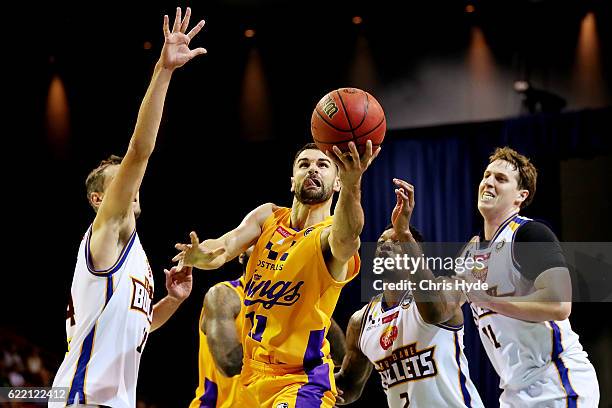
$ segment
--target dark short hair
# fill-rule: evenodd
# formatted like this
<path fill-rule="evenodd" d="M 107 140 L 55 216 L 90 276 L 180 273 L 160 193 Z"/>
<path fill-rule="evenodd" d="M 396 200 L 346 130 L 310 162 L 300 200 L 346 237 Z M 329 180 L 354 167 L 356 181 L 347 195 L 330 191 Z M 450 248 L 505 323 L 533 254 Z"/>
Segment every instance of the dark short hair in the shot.
<path fill-rule="evenodd" d="M 502 160 L 510 163 L 518 172 L 517 184 L 519 189 L 525 189 L 529 191 L 529 195 L 521 204 L 521 208 L 524 208 L 532 202 L 536 192 L 537 174 L 537 170 L 530 160 L 530 159 L 507 146 L 499 148 L 497 148 L 489 158 L 489 164 L 497 160 Z"/>
<path fill-rule="evenodd" d="M 415 240 L 420 243 L 424 242 L 424 238 L 421 232 L 415 227 L 411 224 L 409 227 L 411 233 Z M 393 228 L 393 227 L 392 223 L 390 223 L 385 227 L 384 231 L 388 230 Z"/>
<path fill-rule="evenodd" d="M 308 143 L 301 147 L 297 152 L 294 157 L 293 164 L 294 167 L 297 159 L 302 152 L 306 150 L 320 150 L 318 146 L 314 143 L 310 142 L 312 143 Z"/>
<path fill-rule="evenodd" d="M 116 155 L 111 155 L 106 159 L 101 161 L 99 165 L 94 169 L 90 172 L 86 179 L 86 188 L 88 201 L 90 201 L 90 197 L 91 193 L 96 192 L 104 192 L 105 175 L 104 170 L 112 165 L 119 165 L 124 158 Z"/>

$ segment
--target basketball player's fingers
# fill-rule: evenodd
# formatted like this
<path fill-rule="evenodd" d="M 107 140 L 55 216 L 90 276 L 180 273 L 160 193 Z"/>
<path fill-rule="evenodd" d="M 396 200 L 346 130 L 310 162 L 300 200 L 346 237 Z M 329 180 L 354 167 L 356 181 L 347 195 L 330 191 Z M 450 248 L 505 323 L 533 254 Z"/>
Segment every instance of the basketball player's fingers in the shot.
<path fill-rule="evenodd" d="M 179 262 L 183 260 L 185 255 L 185 252 L 181 252 L 172 258 L 172 262 Z"/>
<path fill-rule="evenodd" d="M 190 51 L 190 58 L 193 58 L 199 55 L 202 55 L 207 53 L 207 50 L 203 48 L 200 47 Z"/>
<path fill-rule="evenodd" d="M 352 160 L 352 163 L 359 163 L 360 161 L 360 156 L 355 143 L 354 142 L 350 142 L 348 143 L 349 151 L 350 155 L 349 155 Z"/>
<path fill-rule="evenodd" d="M 393 179 L 395 185 L 403 189 L 406 195 L 414 194 L 414 186 L 411 184 L 403 180 L 395 178 L 394 181 Z"/>
<path fill-rule="evenodd" d="M 338 168 L 342 169 L 344 168 L 344 164 L 340 161 L 335 153 L 335 152 L 327 150 L 325 153 L 330 159 Z"/>
<path fill-rule="evenodd" d="M 164 37 L 166 38 L 170 35 L 169 26 L 169 19 L 168 15 L 164 15 L 163 24 L 163 29 Z"/>
<path fill-rule="evenodd" d="M 181 21 L 182 11 L 180 7 L 177 7 L 176 11 L 175 18 L 172 31 L 174 33 L 178 32 L 180 29 L 180 25 Z"/>
<path fill-rule="evenodd" d="M 191 15 L 191 8 L 187 6 L 185 16 L 182 22 L 180 30 L 183 33 L 185 33 L 188 26 Z"/>
<path fill-rule="evenodd" d="M 342 168 L 346 168 L 350 164 L 348 160 L 341 150 L 336 146 L 334 145 L 332 148 L 333 152 L 338 159 L 340 163 L 336 163 L 340 165 L 341 165 Z"/>
<path fill-rule="evenodd" d="M 205 21 L 203 20 L 201 20 L 198 24 L 191 29 L 187 35 L 188 35 L 190 39 L 193 39 L 205 25 Z"/>
<path fill-rule="evenodd" d="M 379 145 L 374 152 L 372 156 L 369 161 L 369 163 L 368 165 L 378 156 L 381 150 L 381 148 Z"/>
<path fill-rule="evenodd" d="M 190 236 L 192 248 L 193 247 L 199 246 L 199 240 L 197 235 L 195 231 L 191 231 L 193 232 L 190 232 Z"/>
<path fill-rule="evenodd" d="M 367 167 L 373 155 L 373 149 L 372 145 L 371 140 L 366 141 L 366 146 L 364 154 L 362 158 L 361 157 L 362 165 L 363 166 Z"/>
<path fill-rule="evenodd" d="M 192 247 L 191 244 L 186 244 L 178 243 L 176 244 L 175 245 L 175 249 L 182 251 L 185 251 L 191 248 Z"/>

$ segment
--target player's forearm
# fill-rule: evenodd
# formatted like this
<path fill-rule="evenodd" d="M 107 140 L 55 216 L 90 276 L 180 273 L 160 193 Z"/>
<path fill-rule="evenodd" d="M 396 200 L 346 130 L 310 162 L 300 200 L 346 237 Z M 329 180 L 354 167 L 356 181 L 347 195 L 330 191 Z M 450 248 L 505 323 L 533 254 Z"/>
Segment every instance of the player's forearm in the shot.
<path fill-rule="evenodd" d="M 419 311 L 424 320 L 429 323 L 439 323 L 447 321 L 453 316 L 453 310 L 450 306 L 451 301 L 446 290 L 423 290 L 421 284 L 422 281 L 429 282 L 441 283 L 442 279 L 436 277 L 431 270 L 421 263 L 415 263 L 412 265 L 418 265 L 412 270 L 405 269 L 402 278 L 415 283 L 412 290 L 413 295 Z M 402 251 L 407 255 L 418 261 L 422 257 L 423 253 L 422 249 L 418 243 L 411 234 L 398 234 L 398 238 L 401 243 Z M 430 288 L 430 285 L 425 286 Z"/>
<path fill-rule="evenodd" d="M 539 296 L 532 296 L 538 293 L 536 291 L 534 294 L 521 297 L 512 298 L 512 301 L 494 301 L 483 303 L 477 303 L 481 306 L 506 316 L 526 321 L 535 322 L 542 322 L 552 320 L 563 320 L 570 316 L 571 310 L 571 302 L 555 302 L 536 300 Z"/>
<path fill-rule="evenodd" d="M 130 142 L 130 147 L 138 157 L 144 158 L 150 156 L 153 151 L 155 144 L 162 117 L 165 99 L 172 74 L 172 71 L 164 68 L 158 62 L 155 66 L 152 78 L 140 107 L 137 120 L 132 138 Z"/>
<path fill-rule="evenodd" d="M 360 181 L 352 185 L 343 185 L 334 212 L 334 220 L 332 224 L 330 238 L 330 244 L 334 257 L 342 261 L 348 261 L 355 253 L 359 248 L 360 243 L 359 236 L 361 234 L 364 224 L 364 213 L 361 204 L 361 198 Z"/>
<path fill-rule="evenodd" d="M 342 395 L 343 403 L 337 403 L 337 405 L 344 405 L 349 404 L 359 399 L 364 389 L 367 377 L 363 376 L 360 378 L 356 378 L 344 370 L 344 364 L 343 367 L 336 376 L 336 385 L 338 389 L 342 390 Z M 347 369 L 351 370 L 348 366 Z"/>
<path fill-rule="evenodd" d="M 181 302 L 173 298 L 166 296 L 154 305 L 153 310 L 153 317 L 150 331 L 152 332 L 157 329 L 164 325 L 180 306 Z"/>

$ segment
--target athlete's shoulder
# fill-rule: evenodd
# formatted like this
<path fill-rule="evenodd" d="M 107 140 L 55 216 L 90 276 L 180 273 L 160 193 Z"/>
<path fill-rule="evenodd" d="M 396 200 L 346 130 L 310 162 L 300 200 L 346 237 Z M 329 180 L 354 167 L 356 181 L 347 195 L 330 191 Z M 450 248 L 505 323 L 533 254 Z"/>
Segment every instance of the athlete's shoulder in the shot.
<path fill-rule="evenodd" d="M 555 234 L 545 222 L 538 220 L 533 220 L 527 219 L 517 230 L 515 234 L 515 242 L 556 242 L 558 240 Z"/>
<path fill-rule="evenodd" d="M 207 292 L 204 298 L 204 308 L 208 315 L 226 311 L 233 313 L 238 313 L 240 309 L 241 300 L 239 295 L 233 287 L 232 281 L 218 283 L 210 288 Z M 238 312 L 234 311 L 237 307 Z"/>
<path fill-rule="evenodd" d="M 358 310 L 354 312 L 351 316 L 349 320 L 349 327 L 355 329 L 359 330 L 366 316 L 367 311 L 369 308 L 370 303 L 368 303 Z"/>

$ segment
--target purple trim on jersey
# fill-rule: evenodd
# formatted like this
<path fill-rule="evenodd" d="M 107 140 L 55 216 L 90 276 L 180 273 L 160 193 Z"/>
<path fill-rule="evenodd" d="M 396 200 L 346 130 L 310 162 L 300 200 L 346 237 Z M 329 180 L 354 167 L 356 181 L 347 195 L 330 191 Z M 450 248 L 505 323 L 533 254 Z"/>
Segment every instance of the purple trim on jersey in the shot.
<path fill-rule="evenodd" d="M 323 396 L 325 392 L 331 389 L 329 378 L 329 365 L 322 362 L 323 354 L 321 350 L 324 341 L 325 329 L 315 330 L 310 332 L 309 338 L 306 350 L 304 354 L 303 363 L 305 371 L 308 377 L 308 382 L 300 387 L 297 394 L 296 403 L 296 408 L 320 408 Z"/>
<path fill-rule="evenodd" d="M 86 404 L 86 398 L 84 392 L 84 386 L 87 367 L 92 355 L 96 326 L 94 326 L 85 339 L 82 346 L 77 364 L 77 365 L 68 396 L 67 405 L 75 404 L 75 399 L 77 392 L 79 396 L 79 404 Z"/>
<path fill-rule="evenodd" d="M 237 279 L 237 280 L 228 281 L 228 283 L 232 285 L 235 289 L 236 288 L 243 285 L 242 284 L 240 280 L 241 279 Z"/>
<path fill-rule="evenodd" d="M 561 340 L 561 334 L 559 326 L 553 321 L 549 321 L 553 331 L 552 359 L 558 371 L 565 393 L 566 392 L 567 397 L 567 408 L 576 408 L 578 396 L 571 384 L 569 380 L 569 370 L 565 365 L 560 357 L 561 353 L 563 352 L 563 348 Z"/>
<path fill-rule="evenodd" d="M 330 391 L 331 387 L 329 379 L 330 370 L 329 365 L 327 363 L 314 367 L 313 369 L 306 371 L 308 378 L 308 382 L 299 388 L 297 395 L 295 408 L 320 408 L 322 403 L 323 397 L 326 391 Z"/>
<path fill-rule="evenodd" d="M 466 378 L 461 369 L 460 358 L 460 347 L 458 339 L 458 334 L 456 333 L 454 334 L 455 352 L 455 357 L 458 368 L 458 372 L 460 385 L 464 403 L 465 403 L 466 407 L 471 407 L 471 397 L 468 390 L 466 386 Z"/>
<path fill-rule="evenodd" d="M 307 371 L 314 367 L 322 364 L 323 353 L 321 349 L 323 345 L 325 333 L 325 328 L 320 330 L 314 330 L 310 332 L 309 338 L 306 350 L 304 354 L 303 365 L 306 371 Z"/>
<path fill-rule="evenodd" d="M 434 325 L 443 329 L 456 332 L 462 330 L 463 328 L 463 323 L 462 325 L 458 325 L 440 324 L 434 324 Z"/>
<path fill-rule="evenodd" d="M 113 277 L 112 275 L 107 277 L 107 282 L 106 299 L 105 306 L 109 302 L 113 294 Z"/>
<path fill-rule="evenodd" d="M 218 388 L 217 384 L 205 377 L 204 388 L 204 392 L 200 399 L 201 403 L 200 404 L 200 408 L 216 408 L 217 401 L 218 397 Z"/>
<path fill-rule="evenodd" d="M 132 233 L 128 242 L 122 251 L 116 263 L 112 267 L 105 270 L 98 271 L 94 269 L 91 260 L 90 248 L 91 228 L 90 229 L 87 236 L 85 251 L 86 264 L 89 272 L 96 276 L 100 276 L 105 277 L 110 276 L 120 269 L 128 255 L 131 248 L 135 240 L 136 234 L 136 228 Z"/>

